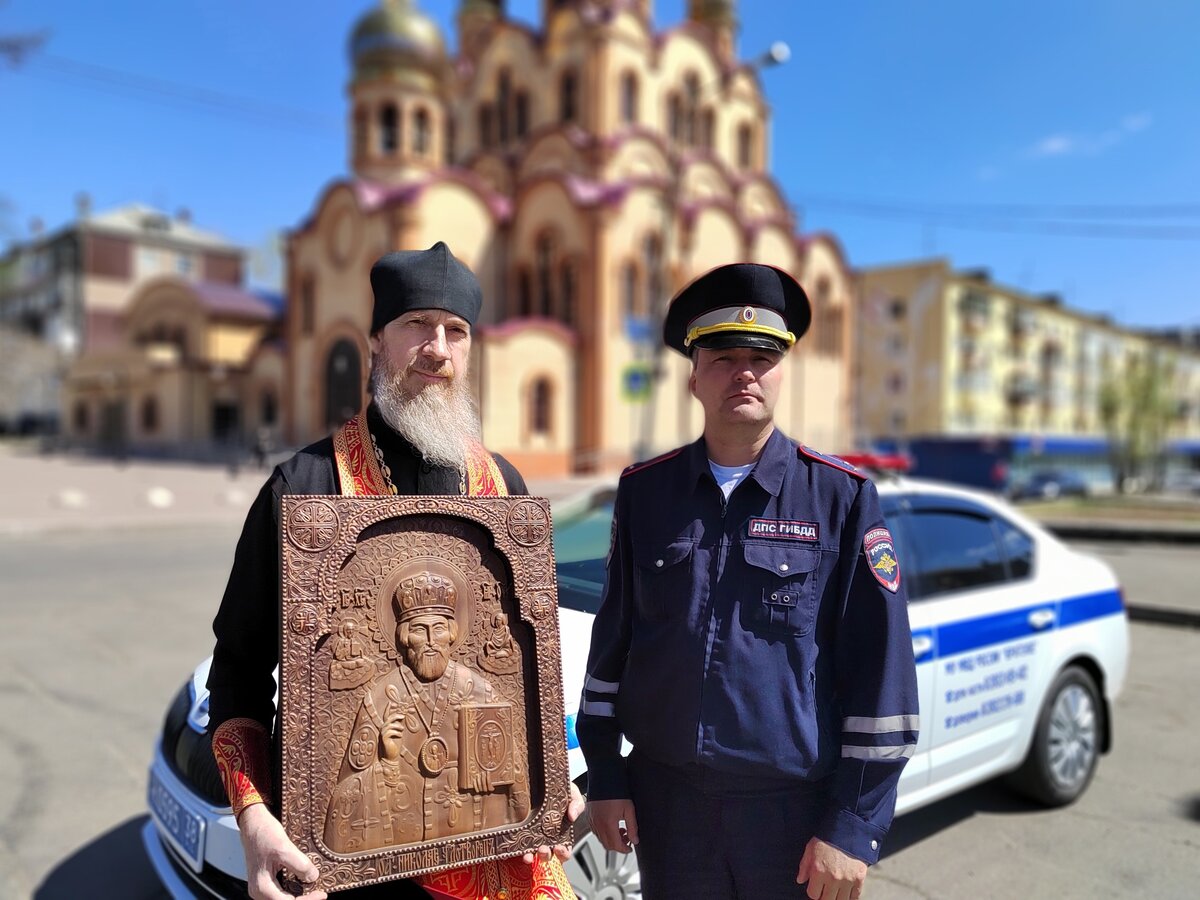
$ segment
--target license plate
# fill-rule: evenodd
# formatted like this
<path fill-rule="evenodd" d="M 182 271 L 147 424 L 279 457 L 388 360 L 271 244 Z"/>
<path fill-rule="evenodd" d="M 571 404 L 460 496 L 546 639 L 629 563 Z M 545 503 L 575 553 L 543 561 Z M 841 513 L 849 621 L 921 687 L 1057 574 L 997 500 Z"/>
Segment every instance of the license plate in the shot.
<path fill-rule="evenodd" d="M 196 872 L 201 872 L 203 865 L 204 823 L 201 817 L 187 810 L 172 794 L 167 786 L 159 778 L 155 772 L 151 771 L 148 786 L 148 805 L 156 821 Z"/>

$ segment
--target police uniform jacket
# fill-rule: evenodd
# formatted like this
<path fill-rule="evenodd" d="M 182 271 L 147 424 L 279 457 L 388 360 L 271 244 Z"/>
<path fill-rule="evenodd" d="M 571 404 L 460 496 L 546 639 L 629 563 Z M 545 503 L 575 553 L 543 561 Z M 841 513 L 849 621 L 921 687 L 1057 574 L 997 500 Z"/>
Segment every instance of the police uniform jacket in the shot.
<path fill-rule="evenodd" d="M 917 686 L 905 595 L 874 485 L 847 465 L 799 446 L 775 429 L 752 472 L 725 499 L 710 471 L 704 439 L 624 472 L 619 483 L 606 584 L 594 625 L 577 733 L 588 766 L 590 799 L 629 798 L 620 740 L 623 734 L 645 756 L 666 766 L 696 764 L 721 772 L 823 783 L 831 800 L 815 834 L 855 857 L 874 864 L 893 815 L 898 778 L 918 739 Z"/>
<path fill-rule="evenodd" d="M 213 626 L 216 642 L 208 682 L 210 693 L 210 734 L 225 720 L 244 717 L 260 721 L 271 733 L 275 713 L 274 700 L 276 689 L 273 673 L 278 663 L 280 633 L 280 497 L 285 494 L 340 494 L 332 438 L 326 438 L 307 447 L 276 468 L 259 493 L 248 514 L 235 553 L 229 580 Z M 388 426 L 373 404 L 368 409 L 368 424 L 389 468 L 392 481 L 400 495 L 460 495 L 460 473 L 453 468 L 434 466 L 424 460 L 411 444 Z M 493 453 L 510 495 L 529 493 L 520 474 L 508 461 Z"/>

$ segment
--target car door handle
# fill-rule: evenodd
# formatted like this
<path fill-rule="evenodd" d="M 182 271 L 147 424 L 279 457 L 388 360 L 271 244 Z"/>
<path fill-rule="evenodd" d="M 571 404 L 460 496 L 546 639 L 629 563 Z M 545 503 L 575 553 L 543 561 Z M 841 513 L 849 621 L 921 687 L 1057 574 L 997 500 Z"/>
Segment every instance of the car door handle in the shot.
<path fill-rule="evenodd" d="M 921 635 L 912 638 L 912 647 L 915 659 L 919 659 L 927 655 L 932 651 L 934 644 L 933 640 L 930 636 Z"/>
<path fill-rule="evenodd" d="M 1057 616 L 1053 610 L 1043 609 L 1030 613 L 1028 617 L 1028 624 L 1035 630 L 1043 630 L 1055 623 Z"/>

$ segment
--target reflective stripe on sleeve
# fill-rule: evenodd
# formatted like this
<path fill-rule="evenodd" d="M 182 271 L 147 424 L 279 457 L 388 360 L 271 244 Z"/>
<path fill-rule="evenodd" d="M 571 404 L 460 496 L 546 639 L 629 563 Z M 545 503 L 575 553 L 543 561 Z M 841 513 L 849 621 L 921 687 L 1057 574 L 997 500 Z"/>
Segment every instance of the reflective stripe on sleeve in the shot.
<path fill-rule="evenodd" d="M 603 694 L 617 694 L 620 686 L 619 682 L 611 682 L 598 679 L 588 675 L 585 680 L 584 689 L 586 691 Z"/>
<path fill-rule="evenodd" d="M 842 758 L 854 758 L 864 760 L 890 760 L 913 757 L 915 749 L 915 743 L 896 746 L 868 747 L 843 744 L 841 754 Z"/>
<path fill-rule="evenodd" d="M 585 698 L 581 703 L 580 707 L 580 711 L 585 714 L 601 717 L 615 718 L 615 704 L 611 702 L 602 702 L 592 701 Z"/>
<path fill-rule="evenodd" d="M 919 730 L 919 715 L 898 715 L 878 718 L 856 716 L 848 717 L 843 720 L 843 732 L 870 734 L 884 734 L 894 732 Z"/>

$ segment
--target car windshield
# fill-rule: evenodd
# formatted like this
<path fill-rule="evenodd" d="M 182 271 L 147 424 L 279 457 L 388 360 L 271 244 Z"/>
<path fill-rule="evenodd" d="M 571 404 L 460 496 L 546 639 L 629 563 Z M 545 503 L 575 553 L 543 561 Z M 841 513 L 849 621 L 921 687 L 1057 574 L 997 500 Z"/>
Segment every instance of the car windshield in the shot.
<path fill-rule="evenodd" d="M 611 498 L 607 498 L 557 525 L 554 532 L 554 543 L 557 574 L 559 606 L 593 614 L 598 611 L 605 575 L 605 564 L 611 536 L 613 506 Z"/>

